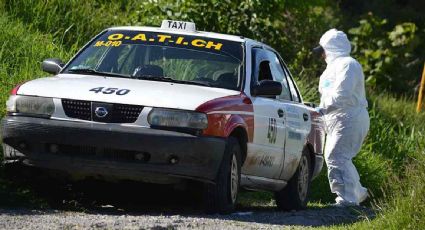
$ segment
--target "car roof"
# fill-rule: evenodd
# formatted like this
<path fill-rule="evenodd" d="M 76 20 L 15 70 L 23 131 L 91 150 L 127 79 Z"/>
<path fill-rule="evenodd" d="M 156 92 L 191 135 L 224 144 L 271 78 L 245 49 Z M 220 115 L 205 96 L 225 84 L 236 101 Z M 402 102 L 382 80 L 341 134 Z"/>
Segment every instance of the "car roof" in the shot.
<path fill-rule="evenodd" d="M 176 34 L 187 35 L 205 37 L 217 39 L 221 39 L 226 40 L 238 42 L 246 42 L 247 39 L 241 36 L 240 36 L 225 34 L 211 32 L 201 31 L 184 31 L 168 29 L 164 29 L 156 27 L 138 26 L 123 26 L 119 27 L 113 27 L 106 29 L 109 30 L 123 30 L 140 31 L 159 32 Z"/>

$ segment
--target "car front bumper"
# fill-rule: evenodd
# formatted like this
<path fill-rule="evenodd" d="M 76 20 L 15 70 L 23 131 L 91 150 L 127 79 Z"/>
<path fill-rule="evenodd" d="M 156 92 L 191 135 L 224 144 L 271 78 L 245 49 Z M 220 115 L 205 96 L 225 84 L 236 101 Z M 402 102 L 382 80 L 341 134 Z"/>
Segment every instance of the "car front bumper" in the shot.
<path fill-rule="evenodd" d="M 64 171 L 72 175 L 112 177 L 113 178 L 148 181 L 155 181 L 153 177 L 185 178 L 208 182 L 214 182 L 223 157 L 226 142 L 224 138 L 208 137 L 203 137 L 171 131 L 152 129 L 144 127 L 124 126 L 117 124 L 110 124 L 67 121 L 17 116 L 6 116 L 1 123 L 2 142 L 9 147 L 4 153 L 4 161 L 16 159 L 22 160 L 26 164 L 42 168 Z"/>

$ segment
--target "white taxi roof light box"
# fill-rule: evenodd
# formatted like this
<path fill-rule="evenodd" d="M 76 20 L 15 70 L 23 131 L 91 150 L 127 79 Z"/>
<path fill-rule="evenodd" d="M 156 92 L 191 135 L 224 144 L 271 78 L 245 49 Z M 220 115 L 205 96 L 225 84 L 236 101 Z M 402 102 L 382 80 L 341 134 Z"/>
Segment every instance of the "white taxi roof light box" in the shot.
<path fill-rule="evenodd" d="M 196 32 L 196 27 L 195 23 L 191 22 L 178 21 L 170 20 L 163 20 L 161 25 L 161 29 L 171 30 L 175 30 L 192 32 Z"/>

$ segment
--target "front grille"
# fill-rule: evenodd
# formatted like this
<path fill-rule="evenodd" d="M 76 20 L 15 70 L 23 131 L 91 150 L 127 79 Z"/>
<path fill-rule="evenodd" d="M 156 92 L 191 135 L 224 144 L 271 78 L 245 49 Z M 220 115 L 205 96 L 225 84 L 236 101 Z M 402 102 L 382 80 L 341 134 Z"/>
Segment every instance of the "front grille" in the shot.
<path fill-rule="evenodd" d="M 91 121 L 99 121 L 109 123 L 134 123 L 139 116 L 144 106 L 121 104 L 115 104 L 96 102 L 86 101 L 80 100 L 62 99 L 62 105 L 65 113 L 67 117 L 73 118 Z M 108 115 L 105 117 L 99 118 L 98 119 L 94 113 L 94 102 L 96 106 L 104 104 L 110 110 Z"/>
<path fill-rule="evenodd" d="M 140 152 L 128 150 L 108 148 L 103 148 L 91 146 L 78 146 L 74 145 L 54 144 L 45 144 L 46 152 L 58 155 L 65 156 L 88 159 L 99 159 L 116 161 L 133 162 L 147 162 L 150 158 L 150 154 L 145 152 Z"/>
<path fill-rule="evenodd" d="M 132 123 L 136 121 L 139 116 L 139 115 L 143 108 L 142 106 L 132 105 L 115 104 L 113 105 L 112 118 L 112 123 Z"/>
<path fill-rule="evenodd" d="M 89 101 L 74 100 L 62 99 L 62 105 L 65 113 L 68 117 L 85 120 L 91 120 L 91 102 Z"/>

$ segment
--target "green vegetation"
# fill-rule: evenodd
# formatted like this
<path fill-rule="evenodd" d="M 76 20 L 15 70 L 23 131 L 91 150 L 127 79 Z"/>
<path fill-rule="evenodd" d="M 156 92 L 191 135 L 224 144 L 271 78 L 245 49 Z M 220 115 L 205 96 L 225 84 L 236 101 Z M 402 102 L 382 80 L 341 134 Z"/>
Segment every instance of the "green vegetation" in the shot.
<path fill-rule="evenodd" d="M 41 62 L 45 59 L 52 56 L 64 58 L 69 58 L 62 47 L 52 42 L 53 38 L 50 34 L 43 34 L 37 31 L 29 29 L 26 25 L 21 22 L 12 19 L 5 14 L 1 14 L 0 19 L 0 25 L 1 29 L 0 40 L 4 42 L 0 45 L 0 83 L 0 89 L 2 93 L 0 96 L 2 104 L 6 101 L 9 92 L 15 85 L 36 77 L 44 76 L 46 74 L 41 71 L 40 66 Z M 4 106 L 1 106 L 1 114 L 3 115 L 5 110 Z"/>
<path fill-rule="evenodd" d="M 423 48 L 425 22 L 421 13 L 409 13 L 416 16 L 410 21 L 407 13 L 408 7 L 401 7 L 404 14 L 395 20 L 387 19 L 372 0 L 370 4 L 363 5 L 362 12 L 356 12 L 344 4 L 338 10 L 334 1 L 286 1 L 282 0 L 262 1 L 243 0 L 233 1 L 204 1 L 180 0 L 148 1 L 126 0 L 110 1 L 53 0 L 49 1 L 25 0 L 0 0 L 0 91 L 0 105 L 4 105 L 10 91 L 16 84 L 38 77 L 47 76 L 40 70 L 40 63 L 44 58 L 59 57 L 66 61 L 85 43 L 93 36 L 107 27 L 114 25 L 159 25 L 161 20 L 167 18 L 194 21 L 201 30 L 238 34 L 263 41 L 277 49 L 288 62 L 306 101 L 318 101 L 317 79 L 324 67 L 323 63 L 312 58 L 309 51 L 317 42 L 323 32 L 334 26 L 345 29 L 352 40 L 354 54 L 363 64 L 368 80 L 371 126 L 367 140 L 355 162 L 363 182 L 373 195 L 368 205 L 377 210 L 377 218 L 334 228 L 421 228 L 425 223 L 425 113 L 414 114 L 414 87 L 417 83 L 424 57 Z M 39 200 L 27 186 L 18 186 L 3 176 L 3 168 L 0 168 L 0 206 L 7 205 L 45 206 L 44 202 Z M 330 192 L 325 170 L 313 183 L 312 202 L 315 207 L 334 201 Z M 242 203 L 249 203 L 258 198 L 263 200 L 263 204 L 273 205 L 270 194 L 255 193 L 242 199 Z M 394 1 L 386 0 L 385 7 L 399 7 Z M 5 114 L 4 106 L 0 106 L 0 117 Z M 369 10 L 377 13 L 367 14 Z M 395 12 L 391 11 L 394 18 Z"/>
<path fill-rule="evenodd" d="M 418 76 L 422 70 L 425 58 L 425 54 L 423 51 L 425 48 L 425 15 L 423 12 L 425 5 L 424 1 L 375 0 L 362 1 L 353 0 L 339 1 L 341 13 L 341 26 L 349 32 L 349 36 L 353 38 L 353 44 L 355 49 L 354 54 L 363 64 L 369 80 L 369 85 L 374 87 L 380 90 L 384 89 L 389 90 L 393 93 L 401 94 L 410 97 L 417 90 Z M 355 41 L 356 37 L 360 39 Z"/>

